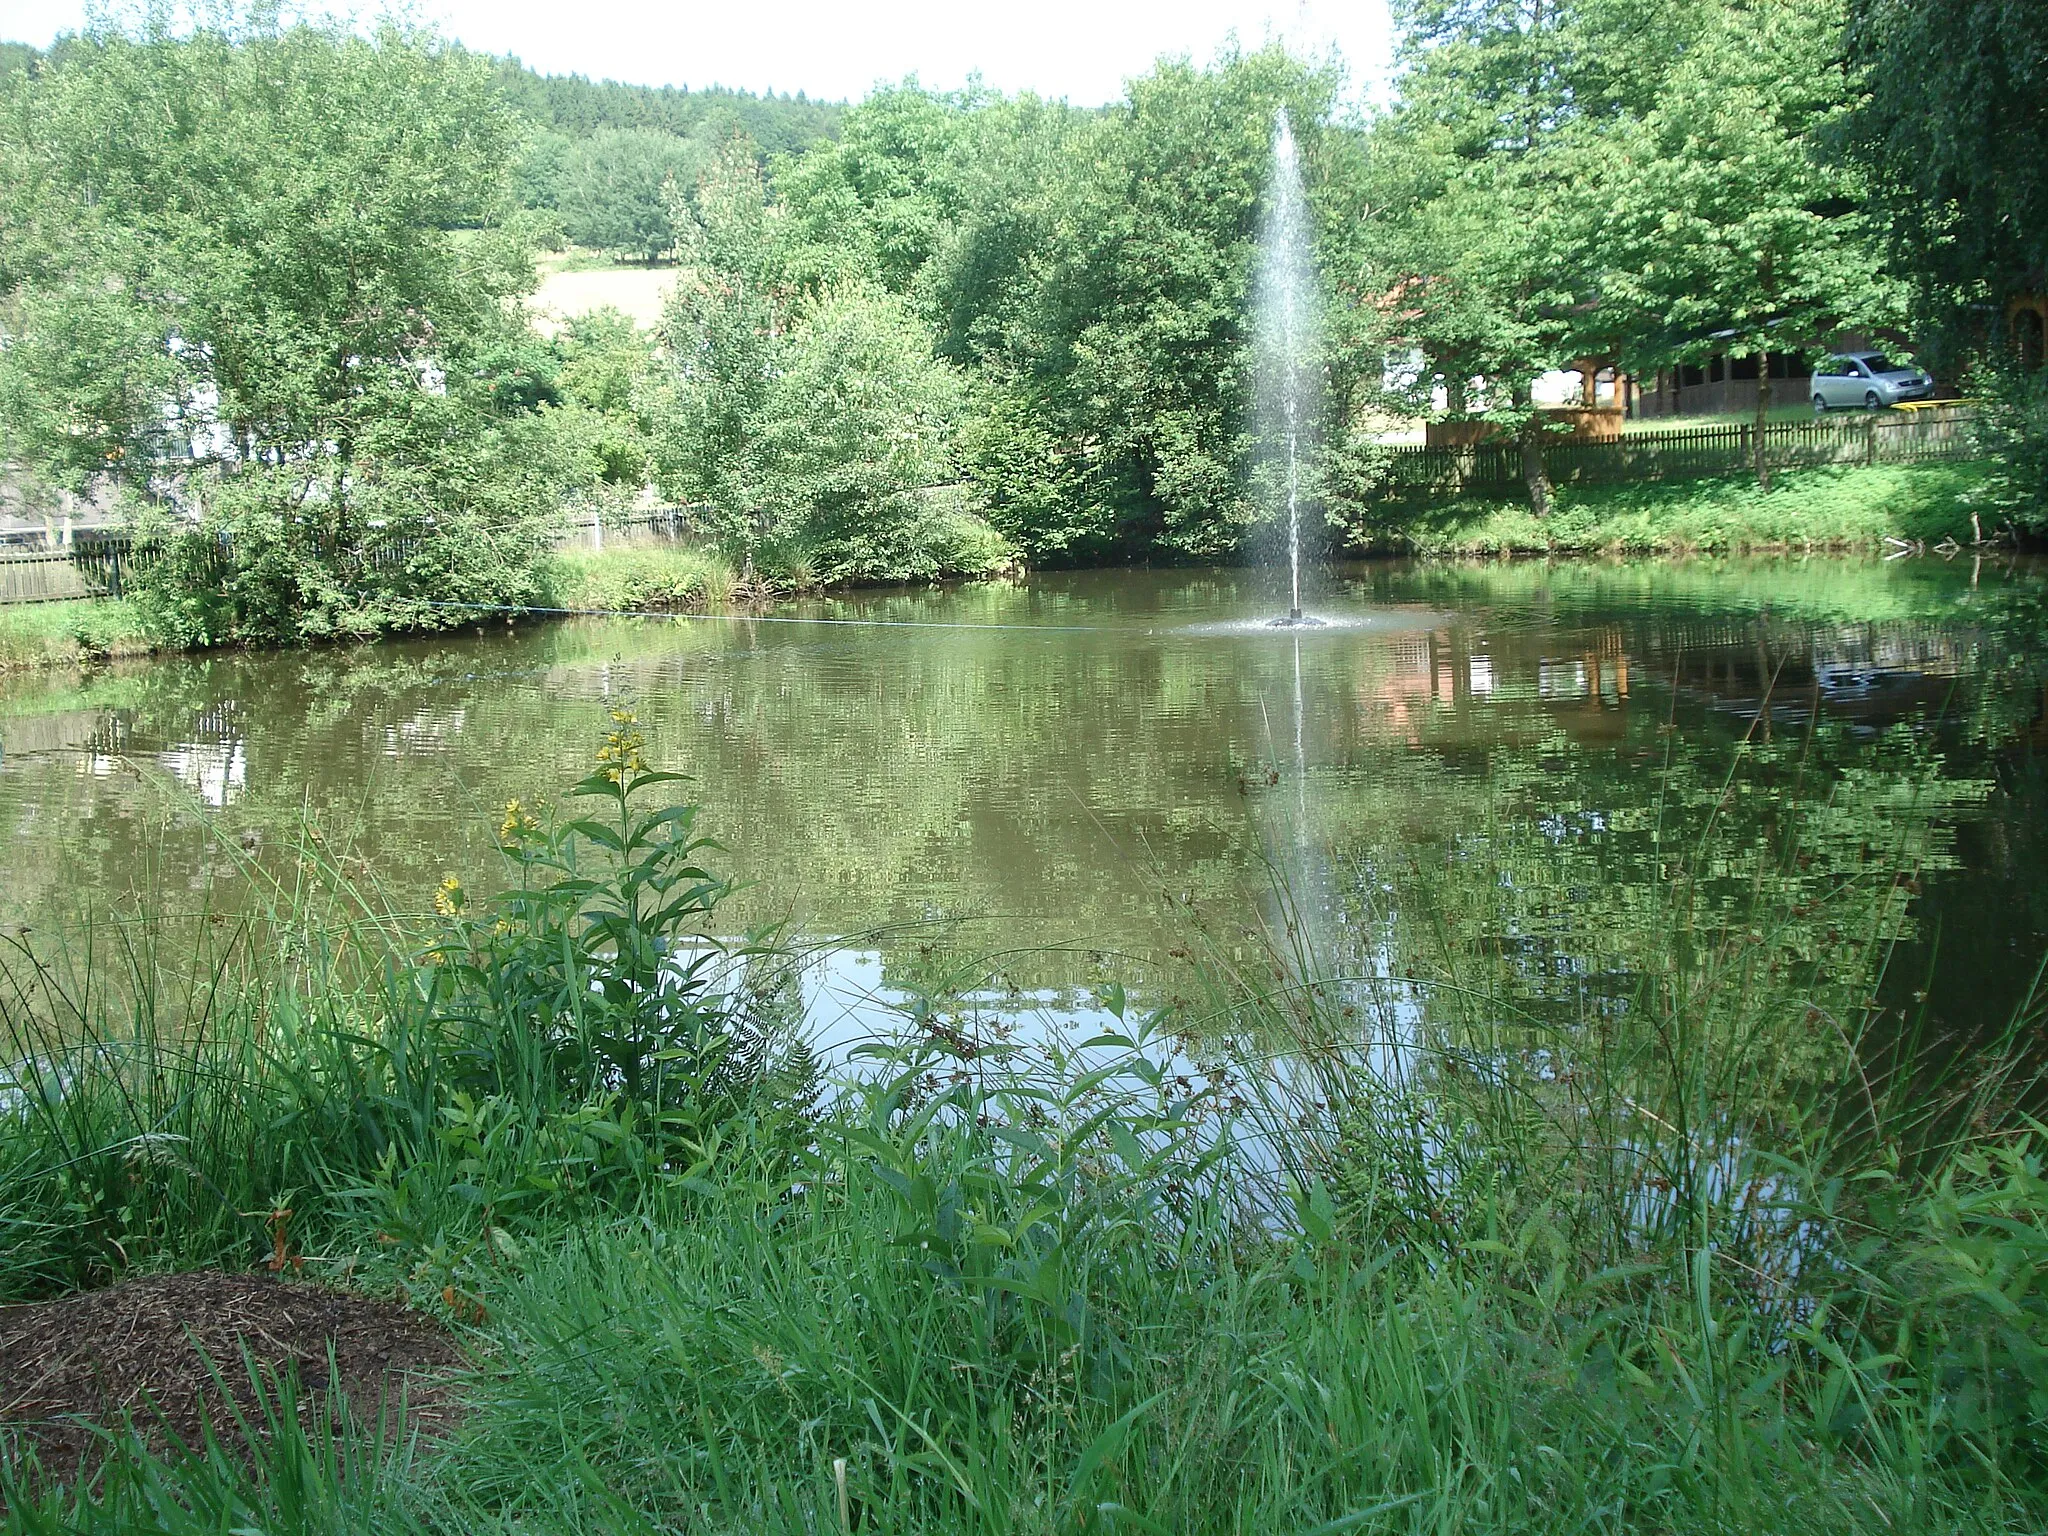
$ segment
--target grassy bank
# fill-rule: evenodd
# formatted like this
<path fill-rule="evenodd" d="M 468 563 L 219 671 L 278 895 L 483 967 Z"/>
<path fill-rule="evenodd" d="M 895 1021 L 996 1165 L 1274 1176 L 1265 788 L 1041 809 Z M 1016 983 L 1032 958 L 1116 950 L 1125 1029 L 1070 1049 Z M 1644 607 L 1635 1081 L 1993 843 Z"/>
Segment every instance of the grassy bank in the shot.
<path fill-rule="evenodd" d="M 542 584 L 547 605 L 574 609 L 621 611 L 636 610 L 695 611 L 727 601 L 733 594 L 737 578 L 733 570 L 717 553 L 681 545 L 657 545 L 597 551 L 561 551 L 550 559 Z"/>
<path fill-rule="evenodd" d="M 1746 478 L 1603 486 L 1559 486 L 1551 516 L 1538 520 L 1523 500 L 1473 498 L 1407 511 L 1397 519 L 1396 547 L 1431 556 L 1524 553 L 1719 553 L 1876 548 L 1890 538 L 1933 545 L 1948 537 L 1967 544 L 1973 537 L 1970 519 L 1973 493 L 1986 482 L 1985 466 L 1969 462 L 1941 462 L 1916 465 L 1845 466 L 1780 472 L 1768 493 Z"/>
<path fill-rule="evenodd" d="M 1452 901 L 1434 893 L 1444 969 L 1379 984 L 1340 980 L 1286 941 L 1233 962 L 1191 922 L 1182 1000 L 1153 1012 L 1105 985 L 1092 1041 L 1011 1028 L 988 1016 L 983 967 L 927 965 L 896 1039 L 823 1075 L 806 1048 L 788 951 L 714 944 L 725 885 L 623 716 L 575 800 L 585 819 L 546 828 L 515 802 L 501 826 L 516 888 L 491 901 L 446 884 L 427 913 L 370 911 L 308 833 L 297 861 L 314 878 L 241 940 L 203 923 L 187 948 L 162 921 L 133 928 L 120 962 L 11 940 L 0 969 L 0 1020 L 12 1084 L 0 1097 L 0 1301 L 50 1295 L 146 1269 L 252 1264 L 282 1239 L 310 1277 L 412 1301 L 458 1330 L 474 1360 L 466 1416 L 437 1444 L 309 1433 L 286 1411 L 252 1467 L 232 1455 L 163 1456 L 122 1441 L 102 1480 L 83 1491 L 47 1485 L 17 1440 L 1 1493 L 22 1530 L 970 1532 L 2011 1531 L 2048 1521 L 2048 1290 L 2039 1263 L 2048 1191 L 2000 1049 L 1946 1078 L 1884 1044 L 1855 998 L 1873 986 L 1902 869 L 1872 867 L 1821 915 L 1701 906 L 1689 870 L 1718 871 L 1712 843 L 1680 853 L 1601 1004 L 1560 1016 L 1532 972 L 1471 961 Z"/>
<path fill-rule="evenodd" d="M 132 606 L 120 601 L 83 600 L 0 606 L 0 671 L 71 665 L 147 653 L 154 648 Z"/>

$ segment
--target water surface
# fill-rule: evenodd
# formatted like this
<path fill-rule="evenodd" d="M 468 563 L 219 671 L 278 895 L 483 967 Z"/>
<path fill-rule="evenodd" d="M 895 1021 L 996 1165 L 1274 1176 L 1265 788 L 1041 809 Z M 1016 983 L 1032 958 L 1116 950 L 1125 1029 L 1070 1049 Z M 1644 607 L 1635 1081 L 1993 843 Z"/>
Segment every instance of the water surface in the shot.
<path fill-rule="evenodd" d="M 1627 962 L 1619 936 L 1676 853 L 1711 845 L 1731 913 L 1768 878 L 1786 901 L 1900 857 L 1918 875 L 1899 897 L 1909 946 L 1889 986 L 1932 993 L 1942 1026 L 1971 1033 L 2012 1010 L 2048 944 L 2048 705 L 2040 647 L 2048 583 L 2013 563 L 1813 560 L 1750 563 L 1370 565 L 1330 573 L 1310 606 L 1324 628 L 1273 632 L 1271 580 L 1237 571 L 1106 572 L 798 603 L 757 619 L 572 621 L 351 649 L 170 659 L 97 674 L 0 679 L 0 921 L 51 934 L 142 910 L 233 913 L 262 899 L 251 868 L 290 885 L 297 829 L 308 825 L 375 901 L 421 911 L 446 873 L 486 890 L 503 875 L 491 839 L 506 799 L 551 795 L 587 771 L 610 708 L 636 709 L 657 763 L 689 772 L 732 869 L 752 882 L 732 921 L 785 918 L 798 934 L 844 937 L 851 972 L 904 975 L 939 945 L 998 951 L 1018 987 L 1072 990 L 1114 973 L 1142 980 L 1198 919 L 1212 938 L 1277 929 L 1276 879 L 1295 889 L 1296 920 L 1356 954 L 1425 885 L 1442 906 L 1402 942 L 1450 939 L 1582 985 Z"/>

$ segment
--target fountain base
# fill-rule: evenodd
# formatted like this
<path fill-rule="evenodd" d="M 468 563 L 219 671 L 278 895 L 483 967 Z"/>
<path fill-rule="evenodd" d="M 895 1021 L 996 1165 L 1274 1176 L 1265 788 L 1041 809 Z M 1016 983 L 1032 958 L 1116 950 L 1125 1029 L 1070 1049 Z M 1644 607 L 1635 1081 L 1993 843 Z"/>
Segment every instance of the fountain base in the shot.
<path fill-rule="evenodd" d="M 1266 621 L 1267 627 L 1280 628 L 1310 628 L 1323 627 L 1326 621 L 1305 615 L 1300 608 L 1290 609 L 1286 616 Z"/>

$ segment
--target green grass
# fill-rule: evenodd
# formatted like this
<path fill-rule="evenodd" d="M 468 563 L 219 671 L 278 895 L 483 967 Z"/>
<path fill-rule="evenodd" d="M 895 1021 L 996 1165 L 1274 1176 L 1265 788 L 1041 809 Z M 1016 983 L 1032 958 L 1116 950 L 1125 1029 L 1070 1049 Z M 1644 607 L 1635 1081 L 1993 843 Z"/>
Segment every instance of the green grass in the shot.
<path fill-rule="evenodd" d="M 57 1490 L 0 1454 L 14 1530 L 941 1532 L 949 1533 L 1958 1532 L 2039 1530 L 2048 1518 L 2048 1181 L 1996 1046 L 1948 1084 L 1875 1047 L 1856 1012 L 1815 1027 L 1811 1000 L 1863 995 L 1883 954 L 1794 965 L 1778 931 L 1883 934 L 1904 873 L 1878 861 L 1822 914 L 1748 909 L 1711 921 L 1719 849 L 1672 847 L 1667 881 L 1630 928 L 1625 1009 L 1559 1021 L 1548 981 L 1462 939 L 1499 881 L 1401 891 L 1439 947 L 1408 951 L 1414 982 L 1350 982 L 1285 940 L 1233 963 L 1193 925 L 1183 1001 L 1150 1012 L 1109 984 L 1097 1000 L 1114 1025 L 1088 1045 L 991 1033 L 976 997 L 988 968 L 931 960 L 897 1039 L 826 1095 L 794 1043 L 787 954 L 757 942 L 747 980 L 663 968 L 713 921 L 722 888 L 621 715 L 600 762 L 627 768 L 629 791 L 600 776 L 577 788 L 595 819 L 542 830 L 507 810 L 518 892 L 489 903 L 448 890 L 442 918 L 374 910 L 308 833 L 290 886 L 260 886 L 253 931 L 128 924 L 116 940 L 0 950 L 0 1030 L 13 1093 L 0 1099 L 0 1301 L 106 1281 L 134 1268 L 253 1263 L 269 1245 L 263 1212 L 288 1204 L 312 1272 L 436 1307 L 457 1294 L 477 1360 L 466 1419 L 441 1446 L 302 1432 L 287 1404 L 253 1465 L 218 1450 L 157 1457 L 128 1445 L 95 1486 Z M 1399 1073 L 1364 1045 L 1406 1039 Z"/>
<path fill-rule="evenodd" d="M 1769 492 L 1759 490 L 1753 479 L 1738 478 L 1612 486 L 1559 486 L 1551 516 L 1538 520 L 1522 500 L 1469 499 L 1413 512 L 1399 522 L 1399 541 L 1425 555 L 1532 553 L 1730 553 L 1750 551 L 1872 548 L 1891 538 L 1934 544 L 1946 537 L 1969 543 L 1972 496 L 1985 481 L 1984 467 L 1967 461 L 1917 465 L 1834 467 L 1780 472 Z"/>
<path fill-rule="evenodd" d="M 80 600 L 0 606 L 0 671 L 69 665 L 148 653 L 153 648 L 132 605 L 118 600 Z"/>
<path fill-rule="evenodd" d="M 731 596 L 736 575 L 718 554 L 678 544 L 596 550 L 561 551 L 550 558 L 543 579 L 546 605 L 568 608 L 619 611 L 694 611 L 723 602 Z"/>

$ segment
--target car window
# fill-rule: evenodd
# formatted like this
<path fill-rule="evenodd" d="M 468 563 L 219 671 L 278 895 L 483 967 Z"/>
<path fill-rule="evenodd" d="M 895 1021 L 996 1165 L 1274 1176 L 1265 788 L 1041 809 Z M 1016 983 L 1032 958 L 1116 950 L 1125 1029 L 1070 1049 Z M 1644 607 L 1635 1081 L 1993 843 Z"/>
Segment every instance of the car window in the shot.
<path fill-rule="evenodd" d="M 1846 359 L 1834 358 L 1823 364 L 1822 373 L 1824 377 L 1833 378 L 1848 376 L 1850 372 L 1850 365 Z"/>
<path fill-rule="evenodd" d="M 1880 374 L 1896 370 L 1898 365 L 1884 355 L 1877 355 L 1864 360 L 1864 366 L 1870 374 Z"/>

